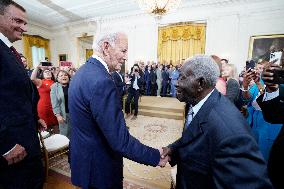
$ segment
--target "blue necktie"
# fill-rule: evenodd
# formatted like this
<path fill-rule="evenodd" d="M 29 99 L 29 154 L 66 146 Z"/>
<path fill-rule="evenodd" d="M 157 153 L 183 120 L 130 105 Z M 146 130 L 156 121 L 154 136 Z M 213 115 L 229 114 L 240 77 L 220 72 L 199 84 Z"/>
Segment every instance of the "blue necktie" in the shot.
<path fill-rule="evenodd" d="M 189 126 L 193 118 L 193 114 L 194 114 L 192 107 L 193 106 L 190 106 L 188 112 L 186 120 L 185 128 L 186 130 Z"/>

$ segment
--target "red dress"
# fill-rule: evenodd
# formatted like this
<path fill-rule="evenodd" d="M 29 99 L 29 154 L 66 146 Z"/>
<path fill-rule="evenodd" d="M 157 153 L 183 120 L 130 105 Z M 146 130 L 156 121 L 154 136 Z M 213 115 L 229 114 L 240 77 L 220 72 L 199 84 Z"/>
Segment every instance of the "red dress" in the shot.
<path fill-rule="evenodd" d="M 50 88 L 54 81 L 52 80 L 43 79 L 42 81 L 42 85 L 38 88 L 38 90 L 40 97 L 37 108 L 38 108 L 38 116 L 46 122 L 47 126 L 56 125 L 58 125 L 57 119 L 52 110 L 51 100 L 50 97 L 50 93 L 51 89 Z"/>

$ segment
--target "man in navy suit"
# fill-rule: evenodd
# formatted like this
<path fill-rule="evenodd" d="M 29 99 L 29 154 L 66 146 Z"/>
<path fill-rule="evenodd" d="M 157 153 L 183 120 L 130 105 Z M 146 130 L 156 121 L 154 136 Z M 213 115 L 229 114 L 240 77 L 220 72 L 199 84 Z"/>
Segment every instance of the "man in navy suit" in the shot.
<path fill-rule="evenodd" d="M 139 141 L 129 134 L 120 105 L 116 88 L 111 76 L 110 72 L 115 70 L 115 66 L 121 66 L 127 58 L 128 43 L 127 36 L 122 33 L 113 33 L 97 36 L 94 45 L 94 55 L 77 71 L 70 84 L 69 93 L 69 108 L 72 126 L 71 139 L 71 177 L 72 183 L 85 189 L 91 188 L 102 189 L 123 189 L 123 157 L 130 159 L 143 164 L 154 166 L 160 165 L 165 166 L 165 160 L 160 160 L 160 151 L 142 144 Z"/>
<path fill-rule="evenodd" d="M 265 93 L 261 95 L 257 98 L 257 102 L 261 109 L 262 110 L 264 119 L 268 122 L 278 124 L 284 124 L 284 84 L 275 84 L 275 79 L 274 70 L 282 68 L 278 65 L 272 64 L 265 68 L 262 74 L 262 78 L 266 86 Z M 268 173 L 271 181 L 275 189 L 284 189 L 284 178 L 282 172 L 284 168 L 284 128 L 283 125 L 275 141 L 274 142 L 269 155 L 268 164 Z"/>
<path fill-rule="evenodd" d="M 0 90 L 0 158 L 0 188 L 10 189 L 39 189 L 43 187 L 43 173 L 39 140 L 37 134 L 37 113 L 36 109 L 38 98 L 38 94 L 26 72 L 22 63 L 20 56 L 12 45 L 12 43 L 22 38 L 22 34 L 27 30 L 27 22 L 25 9 L 18 4 L 10 0 L 0 0 Z"/>
<path fill-rule="evenodd" d="M 176 189 L 184 189 L 188 188 L 195 189 L 210 189 L 208 188 L 223 189 L 227 188 L 234 189 L 250 189 L 254 188 L 265 189 L 273 188 L 272 187 L 267 175 L 266 164 L 260 152 L 257 144 L 246 121 L 236 107 L 230 103 L 228 99 L 219 93 L 215 88 L 217 79 L 220 73 L 217 65 L 211 57 L 203 55 L 199 55 L 187 60 L 181 69 L 181 74 L 176 84 L 177 90 L 177 97 L 179 101 L 188 103 L 190 107 L 188 112 L 182 137 L 172 144 L 164 148 L 163 156 L 170 155 L 171 159 L 170 163 L 172 166 L 177 164 L 177 168 Z"/>
<path fill-rule="evenodd" d="M 111 74 L 117 88 L 120 102 L 121 104 L 121 108 L 123 108 L 123 96 L 125 92 L 125 87 L 126 85 L 124 81 L 123 77 L 120 72 L 121 72 L 121 67 L 118 65 L 115 71 Z"/>

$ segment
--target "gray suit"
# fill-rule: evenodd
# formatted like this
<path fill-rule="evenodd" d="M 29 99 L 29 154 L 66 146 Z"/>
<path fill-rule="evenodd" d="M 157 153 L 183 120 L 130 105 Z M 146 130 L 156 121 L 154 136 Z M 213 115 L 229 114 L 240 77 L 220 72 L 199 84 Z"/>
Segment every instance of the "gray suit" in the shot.
<path fill-rule="evenodd" d="M 69 139 L 70 137 L 70 129 L 71 125 L 69 115 L 70 114 L 66 113 L 65 106 L 65 99 L 62 86 L 60 83 L 56 82 L 51 86 L 51 90 L 50 94 L 52 106 L 53 112 L 54 114 L 58 114 L 62 116 L 63 117 L 65 121 L 62 125 L 62 123 L 59 123 L 59 126 L 60 134 L 67 136 Z"/>
<path fill-rule="evenodd" d="M 156 82 L 158 87 L 157 92 L 157 96 L 160 96 L 162 85 L 162 71 L 159 69 L 157 69 L 156 72 L 157 79 Z"/>

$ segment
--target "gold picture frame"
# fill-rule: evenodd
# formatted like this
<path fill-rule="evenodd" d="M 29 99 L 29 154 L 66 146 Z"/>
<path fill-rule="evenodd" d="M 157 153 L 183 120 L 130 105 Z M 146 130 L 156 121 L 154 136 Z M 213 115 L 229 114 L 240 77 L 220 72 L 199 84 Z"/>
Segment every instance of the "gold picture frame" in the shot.
<path fill-rule="evenodd" d="M 61 61 L 67 61 L 67 57 L 68 59 L 67 54 L 60 54 L 58 55 L 59 59 L 59 63 Z"/>
<path fill-rule="evenodd" d="M 264 60 L 269 61 L 271 50 L 273 49 L 277 51 L 284 50 L 284 34 L 273 34 L 271 35 L 263 35 L 251 36 L 250 39 L 248 55 L 248 60 L 252 59 L 257 62 Z"/>

